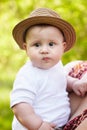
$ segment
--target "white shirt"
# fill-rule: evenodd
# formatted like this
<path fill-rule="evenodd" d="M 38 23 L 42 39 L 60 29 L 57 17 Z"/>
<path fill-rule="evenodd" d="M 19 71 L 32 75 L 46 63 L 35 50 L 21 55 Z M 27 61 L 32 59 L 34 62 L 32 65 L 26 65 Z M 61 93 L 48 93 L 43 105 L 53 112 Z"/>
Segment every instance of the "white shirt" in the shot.
<path fill-rule="evenodd" d="M 54 123 L 59 127 L 63 126 L 67 121 L 69 117 L 70 112 L 69 99 L 67 95 L 66 88 L 67 83 L 66 76 L 64 72 L 64 69 L 62 64 L 61 61 L 58 64 L 51 68 L 47 70 L 40 69 L 33 66 L 31 62 L 27 62 L 20 70 L 17 75 L 11 95 L 11 107 L 21 102 L 26 102 L 32 105 L 34 109 L 35 112 L 41 117 L 42 117 L 43 121 L 52 122 Z M 26 130 L 28 129 L 24 128 L 14 117 L 13 126 L 13 130 Z"/>

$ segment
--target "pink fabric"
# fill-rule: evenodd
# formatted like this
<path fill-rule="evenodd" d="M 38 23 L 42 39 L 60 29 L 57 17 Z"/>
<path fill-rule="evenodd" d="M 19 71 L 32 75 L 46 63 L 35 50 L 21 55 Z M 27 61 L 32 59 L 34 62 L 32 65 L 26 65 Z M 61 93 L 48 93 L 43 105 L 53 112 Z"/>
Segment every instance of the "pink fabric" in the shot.
<path fill-rule="evenodd" d="M 75 130 L 84 119 L 87 118 L 87 108 L 84 112 L 83 110 L 83 113 L 76 117 L 72 120 L 67 123 L 63 129 L 64 130 Z"/>
<path fill-rule="evenodd" d="M 70 76 L 76 78 L 81 79 L 81 78 L 85 73 L 86 71 L 87 73 L 87 61 L 83 61 L 79 63 L 74 66 L 69 73 Z"/>

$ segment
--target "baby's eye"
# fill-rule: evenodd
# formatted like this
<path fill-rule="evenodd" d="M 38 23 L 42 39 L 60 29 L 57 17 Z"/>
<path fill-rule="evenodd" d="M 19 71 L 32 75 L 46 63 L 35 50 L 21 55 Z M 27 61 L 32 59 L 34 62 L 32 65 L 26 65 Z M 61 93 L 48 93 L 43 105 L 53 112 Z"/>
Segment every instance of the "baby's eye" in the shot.
<path fill-rule="evenodd" d="M 40 43 L 35 43 L 34 45 L 35 47 L 39 47 L 40 45 Z"/>
<path fill-rule="evenodd" d="M 54 46 L 56 44 L 54 42 L 50 42 L 49 45 L 50 46 Z"/>

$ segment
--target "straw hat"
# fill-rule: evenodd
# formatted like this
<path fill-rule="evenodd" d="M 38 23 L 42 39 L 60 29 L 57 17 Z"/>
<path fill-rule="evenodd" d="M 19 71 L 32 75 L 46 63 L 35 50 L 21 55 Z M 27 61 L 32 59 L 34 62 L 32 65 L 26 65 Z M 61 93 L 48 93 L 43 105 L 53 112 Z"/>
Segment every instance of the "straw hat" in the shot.
<path fill-rule="evenodd" d="M 13 30 L 13 36 L 15 40 L 20 47 L 22 49 L 23 49 L 23 45 L 25 33 L 27 29 L 33 25 L 42 24 L 47 24 L 57 27 L 63 32 L 67 45 L 65 50 L 64 50 L 65 52 L 69 50 L 74 44 L 76 39 L 76 36 L 74 28 L 66 21 L 61 18 L 60 17 L 57 13 L 50 9 L 46 8 L 39 8 L 35 10 L 30 14 L 29 18 L 26 19 L 22 21 L 15 26 Z"/>

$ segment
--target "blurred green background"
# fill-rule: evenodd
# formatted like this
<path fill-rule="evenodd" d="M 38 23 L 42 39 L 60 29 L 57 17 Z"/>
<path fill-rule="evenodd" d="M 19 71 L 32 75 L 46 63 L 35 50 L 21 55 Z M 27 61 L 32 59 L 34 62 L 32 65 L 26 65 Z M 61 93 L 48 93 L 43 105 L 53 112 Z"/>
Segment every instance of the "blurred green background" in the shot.
<path fill-rule="evenodd" d="M 15 42 L 12 37 L 12 29 L 18 22 L 24 18 L 26 18 L 33 9 L 40 7 L 47 7 L 53 9 L 59 13 L 62 17 L 63 18 L 71 23 L 74 27 L 76 31 L 77 37 L 76 45 L 73 48 L 73 49 L 65 54 L 62 60 L 64 64 L 65 64 L 73 60 L 82 60 L 80 59 L 86 60 L 86 56 L 87 54 L 86 50 L 87 46 L 87 42 L 86 38 L 87 32 L 87 1 L 85 0 L 0 0 L 0 130 L 11 130 L 11 125 L 13 116 L 12 112 L 10 108 L 10 99 L 9 101 L 10 94 L 12 87 L 13 81 L 17 72 L 21 66 L 25 63 L 27 59 L 26 54 L 25 52 L 20 50 L 20 49 Z"/>

